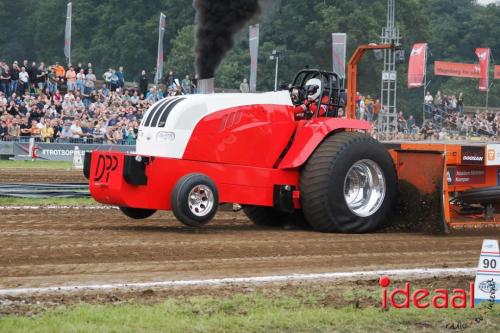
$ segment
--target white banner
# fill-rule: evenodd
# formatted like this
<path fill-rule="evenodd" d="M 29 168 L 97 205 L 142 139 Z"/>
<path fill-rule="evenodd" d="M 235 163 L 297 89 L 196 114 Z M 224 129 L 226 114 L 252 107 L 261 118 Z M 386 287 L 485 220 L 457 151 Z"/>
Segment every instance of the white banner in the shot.
<path fill-rule="evenodd" d="M 155 80 L 155 84 L 158 84 L 161 80 L 163 76 L 164 53 L 163 48 L 163 43 L 165 28 L 165 22 L 166 16 L 162 13 L 160 14 L 159 31 L 158 50 L 157 59 Z"/>
<path fill-rule="evenodd" d="M 69 64 L 71 61 L 71 37 L 72 17 L 72 4 L 71 2 L 67 4 L 67 13 L 65 31 L 64 50 L 64 54 L 67 59 Z"/>
<path fill-rule="evenodd" d="M 333 68 L 333 72 L 338 74 L 342 78 L 346 78 L 346 47 L 347 37 L 346 33 L 332 33 L 332 54 Z"/>
<path fill-rule="evenodd" d="M 259 41 L 259 24 L 257 24 L 249 27 L 249 43 L 251 63 L 250 78 L 249 83 L 251 93 L 256 91 L 257 77 L 258 57 Z"/>

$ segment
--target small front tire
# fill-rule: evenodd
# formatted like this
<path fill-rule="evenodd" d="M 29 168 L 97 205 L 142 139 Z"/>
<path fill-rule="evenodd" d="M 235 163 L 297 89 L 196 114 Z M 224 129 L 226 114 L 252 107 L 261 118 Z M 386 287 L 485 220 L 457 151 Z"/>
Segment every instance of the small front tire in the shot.
<path fill-rule="evenodd" d="M 219 203 L 218 192 L 214 182 L 207 176 L 200 174 L 190 174 L 183 177 L 178 181 L 171 194 L 171 204 L 172 210 L 176 218 L 185 225 L 193 227 L 199 227 L 208 223 L 215 215 L 217 211 Z"/>

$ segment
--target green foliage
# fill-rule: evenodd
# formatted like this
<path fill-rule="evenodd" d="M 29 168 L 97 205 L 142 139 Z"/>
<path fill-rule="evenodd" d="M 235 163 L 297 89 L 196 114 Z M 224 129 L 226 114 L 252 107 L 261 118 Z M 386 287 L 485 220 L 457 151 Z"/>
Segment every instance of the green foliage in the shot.
<path fill-rule="evenodd" d="M 447 324 L 460 322 L 469 324 L 468 332 L 498 332 L 500 317 L 496 309 L 487 315 L 482 315 L 481 309 L 462 309 L 458 311 L 454 309 L 393 309 L 385 311 L 375 307 L 360 308 L 348 307 L 339 308 L 322 304 L 316 295 L 289 297 L 283 296 L 272 298 L 253 293 L 249 295 L 237 294 L 231 297 L 192 297 L 181 299 L 168 299 L 161 304 L 143 305 L 125 302 L 114 305 L 94 305 L 82 304 L 68 308 L 63 306 L 39 316 L 29 317 L 0 317 L 0 331 L 5 332 L 231 332 L 383 332 L 445 332 Z M 472 319 L 480 317 L 484 319 L 478 323 Z"/>
<path fill-rule="evenodd" d="M 152 73 L 155 67 L 159 12 L 166 13 L 165 52 L 166 70 L 173 70 L 179 78 L 194 74 L 194 40 L 193 23 L 195 14 L 190 0 L 140 0 L 120 1 L 78 0 L 74 2 L 72 63 L 91 61 L 100 73 L 110 66 L 124 65 L 128 80 L 136 80 L 142 68 Z M 263 2 L 262 15 L 251 22 L 261 24 L 261 43 L 259 61 L 258 90 L 268 90 L 274 87 L 274 61 L 268 60 L 272 49 L 279 49 L 285 55 L 280 61 L 279 82 L 289 82 L 297 71 L 305 66 L 331 69 L 331 32 L 348 32 L 348 55 L 352 54 L 357 45 L 378 41 L 386 16 L 386 0 L 357 0 L 347 1 L 319 0 L 268 0 Z M 483 7 L 470 0 L 397 0 L 396 5 L 397 23 L 402 32 L 404 48 L 408 55 L 414 42 L 429 42 L 431 52 L 429 60 L 430 90 L 434 92 L 439 89 L 465 93 L 465 99 L 473 104 L 484 105 L 485 95 L 477 92 L 477 80 L 460 80 L 433 76 L 431 63 L 436 60 L 458 61 L 471 63 L 478 62 L 473 50 L 477 47 L 491 47 L 494 56 L 500 49 L 500 7 L 492 5 Z M 0 41 L 1 49 L 0 58 L 8 61 L 25 59 L 50 62 L 63 61 L 63 43 L 66 2 L 59 0 L 20 0 L 16 1 L 0 0 Z M 223 62 L 217 74 L 217 87 L 237 88 L 242 78 L 249 75 L 248 30 L 238 33 L 234 48 Z M 380 95 L 380 72 L 383 65 L 368 55 L 361 65 L 359 71 L 359 91 L 376 96 Z M 399 65 L 399 107 L 406 113 L 419 113 L 423 94 L 420 89 L 409 91 L 406 87 L 407 64 Z M 490 105 L 500 106 L 500 88 L 494 86 L 490 95 Z"/>

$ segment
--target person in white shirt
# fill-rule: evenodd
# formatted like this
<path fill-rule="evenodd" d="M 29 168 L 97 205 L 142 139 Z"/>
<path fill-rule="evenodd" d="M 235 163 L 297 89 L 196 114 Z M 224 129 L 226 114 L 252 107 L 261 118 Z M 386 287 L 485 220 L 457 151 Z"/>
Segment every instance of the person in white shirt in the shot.
<path fill-rule="evenodd" d="M 74 139 L 78 139 L 82 137 L 83 135 L 82 129 L 79 120 L 75 120 L 71 126 L 70 128 L 72 133 L 72 138 Z"/>
<path fill-rule="evenodd" d="M 26 71 L 26 68 L 22 66 L 21 71 L 19 74 L 19 91 L 21 96 L 24 95 L 25 92 L 28 87 L 29 83 L 29 75 Z"/>

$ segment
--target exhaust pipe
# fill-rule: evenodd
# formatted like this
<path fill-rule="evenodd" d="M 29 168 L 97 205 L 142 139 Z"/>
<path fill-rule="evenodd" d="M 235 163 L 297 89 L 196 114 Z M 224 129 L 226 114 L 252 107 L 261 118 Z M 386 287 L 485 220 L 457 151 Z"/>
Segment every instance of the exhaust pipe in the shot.
<path fill-rule="evenodd" d="M 214 92 L 214 78 L 209 78 L 205 79 L 199 79 L 198 82 L 198 92 L 202 94 L 213 94 Z"/>

